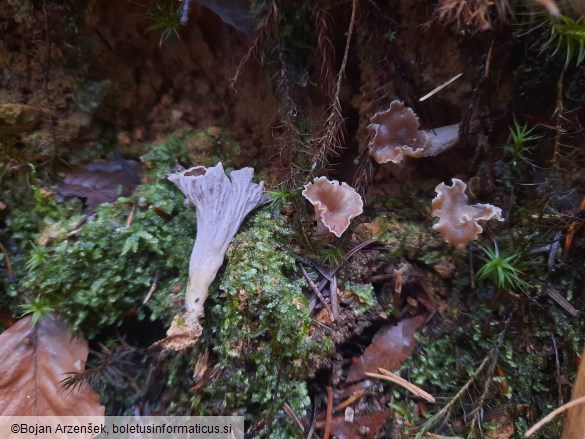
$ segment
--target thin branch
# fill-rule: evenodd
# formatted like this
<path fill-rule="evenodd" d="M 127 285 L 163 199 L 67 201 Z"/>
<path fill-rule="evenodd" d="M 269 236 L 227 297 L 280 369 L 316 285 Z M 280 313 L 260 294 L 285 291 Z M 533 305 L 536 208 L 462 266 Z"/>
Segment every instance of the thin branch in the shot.
<path fill-rule="evenodd" d="M 2 243 L 0 241 L 0 250 L 4 255 L 6 265 L 8 280 L 11 282 L 13 279 L 13 273 L 11 261 L 8 252 Z"/>
<path fill-rule="evenodd" d="M 45 41 L 47 46 L 43 75 L 43 88 L 46 99 L 49 118 L 49 128 L 54 146 L 56 146 L 57 141 L 53 110 L 49 92 L 49 82 L 51 59 L 51 44 L 48 13 L 46 0 L 43 0 L 42 6 L 45 31 Z M 56 148 L 55 153 L 56 155 Z"/>
<path fill-rule="evenodd" d="M 325 299 L 317 286 L 310 277 L 306 270 L 304 269 L 303 265 L 299 263 L 299 266 L 303 274 L 309 285 L 313 291 L 317 296 L 323 305 L 327 312 L 332 321 L 333 319 L 333 313 Z"/>
<path fill-rule="evenodd" d="M 339 155 L 338 151 L 344 139 L 344 120 L 341 107 L 340 98 L 339 98 L 347 64 L 349 55 L 349 50 L 354 29 L 357 6 L 357 0 L 353 0 L 351 16 L 346 41 L 342 63 L 338 72 L 336 84 L 330 107 L 329 115 L 325 124 L 324 134 L 320 138 L 318 142 L 320 146 L 317 157 L 313 161 L 313 166 L 326 163 L 329 155 Z"/>
<path fill-rule="evenodd" d="M 429 402 L 434 403 L 436 402 L 435 398 L 432 395 L 413 384 L 401 377 L 389 371 L 382 368 L 378 368 L 381 374 L 366 372 L 365 375 L 369 377 L 376 378 L 396 384 L 404 388 L 416 396 L 424 399 Z"/>
<path fill-rule="evenodd" d="M 143 301 L 143 305 L 145 305 L 150 299 L 152 295 L 156 289 L 158 285 L 159 275 L 160 274 L 158 268 L 155 272 L 154 278 L 151 286 L 146 296 Z"/>
<path fill-rule="evenodd" d="M 339 318 L 339 303 L 338 296 L 337 279 L 336 275 L 334 275 L 331 282 L 330 290 L 330 294 L 331 304 L 333 316 L 333 321 L 337 321 Z"/>
<path fill-rule="evenodd" d="M 488 371 L 493 371 L 497 362 L 500 346 L 512 317 L 512 312 L 508 317 L 505 323 L 504 328 L 500 333 L 496 342 L 484 358 L 481 363 L 469 379 L 463 386 L 442 409 L 417 428 L 421 430 L 416 434 L 416 439 L 423 438 L 427 432 L 441 420 L 445 422 L 449 419 L 451 411 L 456 403 L 461 400 L 485 369 L 488 368 Z M 487 377 L 488 382 L 490 377 Z"/>
<path fill-rule="evenodd" d="M 304 426 L 300 419 L 293 410 L 288 403 L 284 403 L 283 409 L 286 414 L 301 431 L 304 431 Z"/>
<path fill-rule="evenodd" d="M 333 394 L 332 387 L 328 386 L 327 389 L 327 413 L 325 429 L 323 436 L 323 439 L 329 439 L 331 430 L 332 413 L 333 407 Z"/>
<path fill-rule="evenodd" d="M 582 396 L 563 405 L 554 410 L 538 422 L 525 433 L 525 437 L 527 438 L 531 436 L 543 426 L 554 419 L 558 415 L 563 412 L 575 406 L 585 403 L 585 396 Z"/>

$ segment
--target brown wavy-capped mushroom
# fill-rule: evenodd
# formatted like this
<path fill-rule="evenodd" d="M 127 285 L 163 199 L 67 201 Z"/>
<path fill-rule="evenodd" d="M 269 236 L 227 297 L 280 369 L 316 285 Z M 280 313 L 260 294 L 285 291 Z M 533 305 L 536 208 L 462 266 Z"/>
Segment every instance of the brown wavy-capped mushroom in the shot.
<path fill-rule="evenodd" d="M 246 168 L 232 171 L 229 178 L 225 174 L 222 164 L 218 163 L 215 167 L 198 166 L 167 175 L 167 179 L 177 185 L 186 197 L 185 204 L 195 206 L 197 221 L 196 237 L 189 265 L 189 279 L 186 291 L 185 301 L 187 313 L 176 318 L 167 334 L 169 339 L 175 343 L 184 339 L 186 347 L 195 343 L 202 330 L 198 322 L 203 313 L 204 303 L 208 294 L 208 289 L 222 264 L 229 245 L 247 215 L 254 209 L 268 201 L 268 197 L 264 193 L 263 182 L 257 183 L 252 182 L 253 168 Z M 165 343 L 165 347 L 177 348 L 171 343 Z"/>
<path fill-rule="evenodd" d="M 340 183 L 336 180 L 331 181 L 324 177 L 318 177 L 312 182 L 305 185 L 302 193 L 305 198 L 314 206 L 317 220 L 317 234 L 321 235 L 331 233 L 338 237 L 342 235 L 349 226 L 351 219 L 359 215 L 363 212 L 363 202 L 361 196 L 351 187 L 345 183 Z"/>
<path fill-rule="evenodd" d="M 371 119 L 368 128 L 374 134 L 369 146 L 371 155 L 378 164 L 390 162 L 400 163 L 406 155 L 415 158 L 434 156 L 443 152 L 456 144 L 459 137 L 459 128 L 457 124 L 437 128 L 433 130 L 425 131 L 420 130 L 418 118 L 412 110 L 399 101 L 395 100 L 390 105 L 388 110 L 376 113 Z"/>
<path fill-rule="evenodd" d="M 439 222 L 434 225 L 433 229 L 438 231 L 446 242 L 453 246 L 459 251 L 463 251 L 470 242 L 477 239 L 483 230 L 482 226 L 477 222 L 482 221 L 487 221 L 493 219 L 504 221 L 501 215 L 501 209 L 489 204 L 479 204 L 469 205 L 467 196 L 465 194 L 466 184 L 461 180 L 454 178 L 452 180 L 452 186 L 447 186 L 441 182 L 435 189 L 437 195 L 432 202 L 432 216 L 440 218 Z"/>

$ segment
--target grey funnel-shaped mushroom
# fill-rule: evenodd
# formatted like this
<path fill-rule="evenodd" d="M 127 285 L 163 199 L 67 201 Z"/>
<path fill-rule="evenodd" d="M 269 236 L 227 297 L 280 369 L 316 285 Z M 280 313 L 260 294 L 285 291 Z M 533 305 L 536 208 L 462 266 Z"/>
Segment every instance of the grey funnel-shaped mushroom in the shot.
<path fill-rule="evenodd" d="M 215 167 L 207 168 L 200 166 L 167 175 L 168 180 L 176 184 L 186 197 L 186 204 L 194 205 L 196 209 L 197 231 L 189 267 L 189 280 L 186 292 L 186 307 L 189 320 L 198 320 L 203 313 L 203 306 L 208 294 L 208 289 L 222 264 L 229 245 L 247 215 L 254 209 L 268 201 L 268 197 L 263 193 L 263 182 L 257 183 L 252 182 L 253 168 L 246 168 L 232 171 L 229 179 L 225 174 L 222 164 L 218 163 Z"/>

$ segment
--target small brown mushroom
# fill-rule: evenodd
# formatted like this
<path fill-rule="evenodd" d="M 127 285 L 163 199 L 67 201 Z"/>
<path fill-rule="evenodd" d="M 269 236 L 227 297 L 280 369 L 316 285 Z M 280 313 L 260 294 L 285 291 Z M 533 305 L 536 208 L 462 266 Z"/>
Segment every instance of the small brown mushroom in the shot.
<path fill-rule="evenodd" d="M 369 145 L 371 155 L 377 163 L 386 163 L 390 161 L 394 163 L 400 163 L 405 155 L 415 158 L 434 156 L 443 152 L 456 144 L 459 137 L 459 129 L 457 124 L 437 128 L 433 130 L 423 131 L 419 129 L 419 122 L 415 113 L 402 102 L 395 100 L 390 105 L 388 110 L 376 113 L 371 119 L 368 128 L 374 135 Z"/>
<path fill-rule="evenodd" d="M 442 183 L 437 186 L 435 190 L 437 195 L 432 202 L 432 216 L 440 218 L 439 222 L 434 225 L 433 229 L 438 231 L 446 242 L 453 246 L 459 251 L 463 251 L 472 240 L 476 240 L 483 230 L 478 221 L 487 221 L 491 219 L 504 220 L 501 216 L 501 209 L 489 204 L 479 204 L 469 205 L 467 196 L 465 194 L 466 184 L 460 179 L 452 178 L 453 185 L 449 187 Z"/>
<path fill-rule="evenodd" d="M 322 234 L 332 233 L 339 238 L 349 226 L 351 219 L 359 215 L 363 212 L 363 202 L 361 197 L 355 190 L 345 183 L 340 183 L 335 180 L 331 181 L 324 177 L 318 177 L 311 183 L 305 184 L 302 194 L 314 206 L 317 219 L 317 234 L 324 235 Z"/>

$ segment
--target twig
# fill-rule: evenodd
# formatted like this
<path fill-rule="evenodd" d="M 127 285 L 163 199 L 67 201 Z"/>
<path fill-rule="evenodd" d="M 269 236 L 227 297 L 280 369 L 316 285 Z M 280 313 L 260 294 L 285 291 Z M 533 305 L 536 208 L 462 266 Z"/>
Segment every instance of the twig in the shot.
<path fill-rule="evenodd" d="M 6 249 L 0 241 L 0 251 L 2 251 L 3 252 L 6 264 L 8 279 L 11 282 L 13 279 L 13 273 L 12 269 L 11 260 L 8 253 Z"/>
<path fill-rule="evenodd" d="M 560 245 L 560 242 L 562 233 L 560 230 L 555 233 L 554 239 L 550 246 L 550 249 L 547 264 L 549 272 L 554 271 L 555 265 L 556 255 Z"/>
<path fill-rule="evenodd" d="M 565 68 L 561 72 L 557 85 L 557 99 L 555 111 L 556 115 L 555 136 L 552 164 L 553 167 L 556 167 L 560 159 L 560 155 L 561 139 L 563 130 L 562 126 L 563 112 L 563 88 Z"/>
<path fill-rule="evenodd" d="M 336 275 L 334 275 L 331 282 L 330 291 L 330 297 L 333 316 L 333 321 L 337 321 L 339 318 L 339 305 L 338 296 L 337 279 Z"/>
<path fill-rule="evenodd" d="M 562 308 L 570 315 L 573 317 L 578 317 L 579 313 L 568 301 L 568 300 L 559 293 L 556 288 L 552 286 L 548 286 L 546 290 L 547 295 L 557 303 Z"/>
<path fill-rule="evenodd" d="M 530 437 L 543 426 L 555 418 L 559 414 L 566 410 L 578 405 L 585 403 L 585 396 L 582 396 L 563 405 L 554 410 L 538 422 L 525 433 L 525 437 Z"/>
<path fill-rule="evenodd" d="M 559 358 L 557 344 L 556 345 L 556 340 L 553 334 L 551 334 L 551 337 L 553 344 L 555 355 L 556 376 L 558 396 L 559 404 L 561 405 L 563 404 L 563 400 L 561 382 L 561 374 Z"/>
<path fill-rule="evenodd" d="M 304 431 L 304 426 L 301 421 L 295 413 L 288 403 L 285 403 L 283 407 L 284 412 L 285 412 L 297 427 L 302 431 Z"/>
<path fill-rule="evenodd" d="M 357 400 L 364 396 L 366 389 L 361 388 L 363 389 L 360 389 L 351 396 L 341 403 L 334 407 L 333 411 L 336 412 L 343 410 L 345 408 L 350 405 Z"/>
<path fill-rule="evenodd" d="M 352 395 L 342 402 L 333 408 L 333 413 L 339 412 L 359 399 L 365 395 L 367 389 L 363 388 L 357 391 Z M 317 418 L 321 425 L 323 420 L 326 416 L 326 412 L 325 414 L 320 414 Z"/>
<path fill-rule="evenodd" d="M 417 434 L 416 438 L 422 438 L 436 423 L 439 419 L 447 418 L 449 413 L 456 402 L 460 400 L 469 389 L 479 375 L 488 364 L 493 352 L 493 348 L 486 356 L 470 378 L 465 384 L 445 406 L 441 410 L 426 421 L 421 427 L 421 431 Z"/>
<path fill-rule="evenodd" d="M 43 74 L 43 88 L 47 103 L 47 108 L 50 120 L 49 126 L 53 144 L 53 146 L 56 146 L 57 140 L 52 103 L 51 102 L 49 91 L 49 82 L 51 59 L 52 56 L 51 51 L 51 44 L 48 14 L 46 0 L 43 0 L 42 6 L 45 30 L 45 40 L 47 45 L 47 49 Z"/>
<path fill-rule="evenodd" d="M 369 155 L 369 148 L 365 148 L 360 154 L 354 161 L 354 163 L 357 167 L 353 181 L 352 187 L 354 187 L 365 199 L 366 192 L 372 181 L 374 170 L 372 162 Z"/>
<path fill-rule="evenodd" d="M 472 385 L 479 376 L 488 365 L 492 368 L 497 362 L 500 345 L 513 315 L 511 313 L 506 320 L 504 328 L 500 333 L 494 346 L 487 354 L 479 366 L 473 373 L 471 377 L 446 405 L 438 412 L 420 426 L 420 431 L 416 434 L 416 439 L 422 438 L 438 421 L 442 419 L 446 422 L 452 409 L 456 402 L 460 400 L 469 390 Z"/>
<path fill-rule="evenodd" d="M 581 201 L 579 205 L 575 216 L 573 220 L 569 225 L 565 238 L 565 242 L 563 254 L 563 261 L 567 261 L 568 254 L 571 247 L 573 238 L 577 232 L 583 225 L 585 221 L 581 218 L 579 216 L 580 213 L 585 210 L 585 196 Z M 552 245 L 551 247 L 551 253 L 552 251 Z M 550 262 L 550 255 L 549 260 Z M 550 264 L 549 269 L 550 271 Z"/>
<path fill-rule="evenodd" d="M 136 208 L 136 204 L 134 204 L 128 217 L 126 222 L 125 227 L 128 228 L 130 227 L 133 221 L 134 216 Z"/>
<path fill-rule="evenodd" d="M 325 430 L 323 435 L 323 439 L 329 439 L 330 434 L 331 430 L 332 412 L 333 406 L 333 394 L 332 387 L 328 386 L 327 389 L 327 412 Z"/>
<path fill-rule="evenodd" d="M 474 251 L 475 247 L 472 245 L 469 246 L 468 258 L 469 276 L 470 286 L 471 292 L 475 292 L 475 274 L 473 261 Z"/>
<path fill-rule="evenodd" d="M 322 329 L 326 330 L 332 333 L 336 333 L 335 332 L 333 329 L 319 321 L 313 318 L 312 317 L 312 322 L 316 324 L 321 327 L 322 327 Z M 313 309 L 314 309 L 314 307 L 310 308 Z"/>
<path fill-rule="evenodd" d="M 339 96 L 344 75 L 348 59 L 349 49 L 354 27 L 355 22 L 355 18 L 357 6 L 357 0 L 353 0 L 352 5 L 352 11 L 347 36 L 342 63 L 337 76 L 337 82 L 335 92 L 335 100 L 339 105 Z"/>
<path fill-rule="evenodd" d="M 329 154 L 339 155 L 336 150 L 341 147 L 344 135 L 344 120 L 342 114 L 340 99 L 341 88 L 349 56 L 349 50 L 354 29 L 357 6 L 357 0 L 352 0 L 352 9 L 350 21 L 348 29 L 343 59 L 337 75 L 337 80 L 330 108 L 330 112 L 325 125 L 325 132 L 319 141 L 320 145 L 318 157 L 313 161 L 313 165 L 320 163 L 325 163 Z"/>
<path fill-rule="evenodd" d="M 158 284 L 159 276 L 159 272 L 158 268 L 155 272 L 154 278 L 151 286 L 147 294 L 147 295 L 143 301 L 143 305 L 145 305 L 149 300 L 156 289 Z"/>
<path fill-rule="evenodd" d="M 371 239 L 363 242 L 359 244 L 354 247 L 346 254 L 341 262 L 332 269 L 329 273 L 329 277 L 332 278 L 354 254 L 360 251 L 366 247 L 372 244 L 379 242 L 379 241 L 375 239 Z M 327 279 L 325 279 L 320 282 L 319 287 L 319 291 L 323 291 L 327 284 Z"/>
<path fill-rule="evenodd" d="M 306 439 L 311 439 L 314 435 L 316 439 L 319 439 L 317 435 L 315 433 L 317 413 L 317 406 L 314 402 L 313 407 L 314 405 L 313 412 L 313 418 L 309 432 L 306 437 Z"/>
<path fill-rule="evenodd" d="M 391 382 L 400 386 L 404 388 L 416 396 L 424 399 L 429 402 L 434 403 L 436 402 L 435 398 L 431 395 L 417 386 L 413 384 L 401 377 L 389 371 L 382 368 L 378 368 L 378 370 L 381 374 L 366 372 L 365 375 L 369 377 L 376 378 Z"/>
<path fill-rule="evenodd" d="M 431 91 L 419 99 L 420 102 L 422 102 L 435 94 L 444 88 L 452 83 L 463 75 L 463 73 L 459 73 Z"/>
<path fill-rule="evenodd" d="M 486 59 L 484 71 L 484 79 L 487 79 L 489 76 L 492 57 L 495 38 L 492 38 L 488 52 L 486 56 Z"/>
<path fill-rule="evenodd" d="M 491 379 L 493 375 L 497 362 L 498 356 L 494 355 L 491 363 L 488 369 L 487 374 L 487 378 L 484 380 L 482 393 L 478 401 L 475 405 L 475 408 L 469 414 L 473 416 L 470 426 L 470 431 L 473 433 L 475 431 L 476 425 L 479 425 L 480 432 L 481 434 L 481 418 L 483 414 L 483 408 L 489 392 L 492 381 Z"/>
<path fill-rule="evenodd" d="M 304 269 L 303 265 L 299 263 L 299 267 L 300 267 L 303 274 L 309 285 L 313 291 L 317 296 L 322 303 L 327 312 L 331 319 L 332 321 L 333 319 L 333 314 L 329 306 L 325 300 L 325 299 L 319 290 L 317 286 L 310 277 L 306 270 Z"/>
<path fill-rule="evenodd" d="M 264 18 L 257 28 L 261 30 L 259 34 L 249 46 L 247 52 L 241 59 L 235 71 L 234 75 L 230 80 L 230 87 L 235 91 L 236 84 L 243 70 L 253 56 L 254 56 L 258 53 L 259 49 L 262 45 L 274 31 L 275 23 L 278 23 L 278 8 L 273 0 Z"/>
<path fill-rule="evenodd" d="M 329 36 L 329 32 L 331 16 L 317 1 L 316 6 L 313 12 L 313 18 L 317 35 L 317 47 L 320 59 L 320 71 L 321 77 L 326 89 L 328 98 L 332 100 L 335 93 L 335 75 L 333 71 L 335 48 Z"/>
<path fill-rule="evenodd" d="M 375 275 L 374 275 L 368 278 L 368 282 L 371 283 L 379 282 L 385 280 L 394 278 L 394 273 L 383 273 L 385 274 Z"/>
<path fill-rule="evenodd" d="M 301 262 L 312 266 L 326 279 L 330 281 L 332 280 L 332 278 L 326 270 L 319 264 L 312 259 L 303 255 L 299 254 L 296 254 L 296 258 Z"/>

